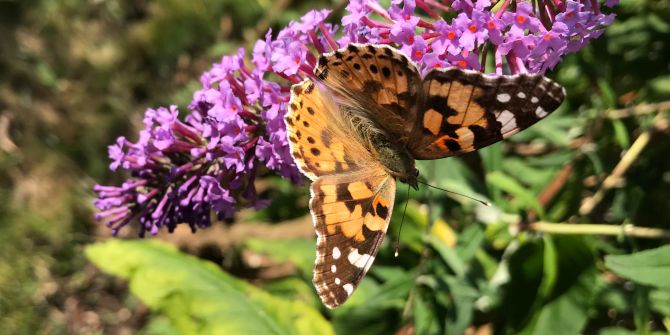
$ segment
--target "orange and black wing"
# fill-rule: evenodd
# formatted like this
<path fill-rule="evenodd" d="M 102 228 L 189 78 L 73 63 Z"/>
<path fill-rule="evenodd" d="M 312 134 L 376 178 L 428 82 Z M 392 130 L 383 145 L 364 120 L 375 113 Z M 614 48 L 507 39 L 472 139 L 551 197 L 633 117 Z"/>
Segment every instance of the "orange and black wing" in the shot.
<path fill-rule="evenodd" d="M 492 76 L 473 71 L 451 68 L 444 70 L 433 70 L 424 78 L 418 104 L 418 115 L 408 148 L 416 159 L 434 159 L 457 155 L 473 151 L 504 139 L 532 125 L 558 108 L 565 97 L 565 90 L 557 83 L 539 74 L 522 74 L 510 76 Z"/>
<path fill-rule="evenodd" d="M 310 206 L 313 222 L 317 235 L 317 249 L 313 280 L 319 295 L 325 305 L 332 308 L 343 304 L 354 291 L 372 264 L 385 235 L 392 212 L 395 193 L 395 181 L 375 158 L 365 145 L 345 113 L 312 81 L 306 80 L 292 87 L 289 110 L 285 118 L 292 156 L 300 169 L 312 181 Z"/>
<path fill-rule="evenodd" d="M 361 157 L 369 158 L 370 154 L 357 137 L 348 130 L 348 122 L 342 119 L 341 114 L 334 103 L 318 85 L 307 79 L 291 88 L 291 98 L 285 120 L 291 154 L 298 167 L 309 179 L 314 180 L 320 176 L 347 172 L 361 168 Z"/>
<path fill-rule="evenodd" d="M 315 75 L 320 79 L 335 96 L 338 104 L 357 111 L 373 120 L 391 136 L 398 138 L 404 138 L 409 134 L 415 122 L 416 111 L 415 107 L 420 88 L 421 78 L 414 63 L 398 50 L 388 46 L 364 44 L 351 44 L 346 47 L 331 53 L 324 54 L 319 57 L 318 64 L 314 71 Z"/>
<path fill-rule="evenodd" d="M 395 179 L 387 174 L 381 167 L 362 170 L 352 173 L 320 177 L 311 186 L 312 197 L 310 207 L 317 235 L 317 253 L 313 281 L 323 303 L 330 308 L 338 307 L 349 298 L 372 265 L 386 232 L 392 214 L 396 187 Z"/>

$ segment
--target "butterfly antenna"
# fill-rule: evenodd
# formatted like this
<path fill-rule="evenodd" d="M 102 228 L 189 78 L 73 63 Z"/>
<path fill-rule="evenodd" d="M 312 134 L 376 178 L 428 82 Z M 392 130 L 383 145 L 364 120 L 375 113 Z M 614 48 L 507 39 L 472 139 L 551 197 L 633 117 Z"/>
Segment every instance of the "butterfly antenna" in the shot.
<path fill-rule="evenodd" d="M 408 184 L 407 193 L 407 199 L 404 208 L 400 226 L 399 229 L 395 245 L 395 250 L 394 257 L 398 258 L 399 254 L 399 241 L 404 220 L 409 200 L 410 192 L 410 187 Z"/>
<path fill-rule="evenodd" d="M 429 187 L 443 191 L 449 193 L 461 196 L 478 202 L 486 206 L 490 206 L 492 205 L 488 202 L 483 200 L 477 199 L 473 197 L 456 192 L 452 191 L 442 188 L 417 180 L 418 183 L 425 185 Z"/>

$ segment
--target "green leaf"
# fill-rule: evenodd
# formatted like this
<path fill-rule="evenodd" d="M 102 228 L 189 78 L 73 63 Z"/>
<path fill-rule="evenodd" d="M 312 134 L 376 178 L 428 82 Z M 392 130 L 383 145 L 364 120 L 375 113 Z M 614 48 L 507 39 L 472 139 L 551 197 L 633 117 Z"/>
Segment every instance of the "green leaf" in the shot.
<path fill-rule="evenodd" d="M 527 208 L 531 208 L 537 212 L 541 216 L 545 215 L 542 207 L 535 197 L 535 194 L 531 192 L 526 188 L 515 180 L 507 175 L 499 171 L 488 172 L 486 179 L 488 183 L 497 187 L 514 196 L 514 202 L 523 205 L 518 208 L 515 209 Z"/>
<path fill-rule="evenodd" d="M 451 276 L 446 276 L 444 279 L 447 284 L 450 293 L 452 297 L 453 307 L 449 309 L 448 315 L 445 321 L 445 329 L 448 334 L 464 334 L 473 317 L 475 300 L 479 297 L 479 293 L 471 285 L 467 283 L 465 279 Z"/>
<path fill-rule="evenodd" d="M 562 335 L 566 335 L 579 334 L 582 330 L 588 320 L 589 316 L 588 312 L 591 307 L 597 293 L 598 279 L 598 274 L 595 269 L 591 269 L 580 276 L 578 281 L 566 292 L 556 299 L 543 306 L 530 333 L 539 335 L 543 334 Z"/>
<path fill-rule="evenodd" d="M 630 137 L 628 131 L 625 126 L 622 120 L 616 119 L 612 120 L 612 124 L 614 131 L 614 137 L 618 145 L 622 148 L 629 148 L 630 144 Z"/>
<path fill-rule="evenodd" d="M 604 105 L 603 109 L 607 108 L 608 109 L 615 108 L 617 104 L 617 99 L 616 94 L 613 89 L 609 82 L 601 78 L 598 82 L 598 86 L 601 94 L 600 97 Z"/>
<path fill-rule="evenodd" d="M 652 80 L 649 84 L 654 91 L 658 94 L 665 95 L 670 95 L 670 75 L 665 75 L 667 76 L 660 76 Z"/>
<path fill-rule="evenodd" d="M 333 324 L 338 334 L 387 334 L 395 332 L 400 325 L 400 316 L 389 317 L 390 313 L 401 310 L 407 301 L 409 293 L 414 284 L 414 273 L 406 272 L 405 274 L 376 286 L 369 276 L 364 279 L 351 297 L 345 304 L 331 312 L 333 319 Z M 374 290 L 365 290 L 364 285 L 373 286 Z M 362 289 L 367 292 L 362 295 Z M 380 323 L 379 320 L 387 320 Z"/>
<path fill-rule="evenodd" d="M 333 334 L 333 329 L 318 311 L 299 301 L 280 299 L 229 275 L 213 264 L 180 252 L 174 247 L 158 241 L 131 241 L 111 240 L 106 242 L 90 245 L 85 250 L 87 257 L 104 271 L 129 280 L 131 291 L 149 307 L 167 316 L 175 327 L 183 334 L 317 334 Z"/>
<path fill-rule="evenodd" d="M 605 257 L 605 265 L 618 275 L 636 282 L 654 287 L 659 287 L 670 288 L 670 258 L 670 244 L 665 246 L 628 255 L 609 255 Z"/>
<path fill-rule="evenodd" d="M 268 282 L 262 285 L 262 289 L 263 289 L 273 295 L 284 299 L 297 300 L 303 301 L 316 308 L 321 308 L 322 303 L 316 294 L 315 289 L 310 279 L 309 281 L 293 276 L 279 279 Z"/>
<path fill-rule="evenodd" d="M 475 188 L 481 186 L 479 179 L 471 169 L 459 159 L 445 159 L 441 160 L 432 160 L 430 161 L 420 160 L 416 162 L 418 168 L 421 172 L 423 176 L 431 178 L 429 182 L 436 186 L 448 189 L 452 191 L 458 192 L 474 196 L 480 197 L 477 193 Z M 454 197 L 455 200 L 462 201 L 462 197 Z"/>
<path fill-rule="evenodd" d="M 604 328 L 597 334 L 602 335 L 639 335 L 639 332 L 626 329 L 622 328 L 617 328 L 611 327 L 609 328 Z M 667 333 L 665 332 L 656 331 L 648 333 L 650 335 L 667 335 Z"/>
<path fill-rule="evenodd" d="M 456 275 L 458 277 L 464 277 L 466 272 L 466 267 L 465 263 L 461 260 L 455 250 L 449 247 L 439 240 L 434 236 L 428 236 L 427 239 L 430 244 L 439 254 L 442 258 Z"/>
<path fill-rule="evenodd" d="M 651 302 L 651 306 L 652 310 L 662 314 L 667 317 L 670 317 L 670 290 L 655 289 L 650 293 L 649 298 Z"/>
<path fill-rule="evenodd" d="M 462 262 L 470 262 L 480 248 L 485 238 L 485 233 L 481 226 L 476 224 L 471 224 L 466 227 L 459 235 L 458 242 L 455 249 L 457 255 Z"/>
<path fill-rule="evenodd" d="M 543 267 L 543 275 L 542 282 L 538 291 L 538 294 L 542 297 L 548 297 L 553 289 L 557 280 L 558 264 L 558 257 L 556 247 L 553 242 L 551 235 L 545 235 L 543 239 L 544 244 Z"/>
<path fill-rule="evenodd" d="M 506 328 L 515 334 L 577 334 L 588 320 L 588 311 L 591 307 L 601 285 L 594 266 L 595 258 L 588 239 L 574 236 L 552 236 L 537 240 L 531 240 L 520 247 L 509 259 L 510 282 L 504 287 L 504 295 L 502 303 L 504 307 L 498 327 Z"/>
<path fill-rule="evenodd" d="M 532 166 L 526 158 L 507 158 L 503 165 L 503 171 L 507 174 L 519 180 L 523 180 L 524 183 L 532 187 L 534 192 L 539 192 L 542 188 L 546 186 L 547 182 L 550 181 L 556 170 L 559 166 L 548 168 L 545 166 Z"/>
<path fill-rule="evenodd" d="M 435 310 L 424 301 L 420 294 L 418 294 L 413 296 L 412 307 L 413 305 L 413 318 L 415 329 L 415 334 L 439 334 L 438 316 L 435 315 Z"/>
<path fill-rule="evenodd" d="M 290 239 L 276 240 L 254 239 L 250 239 L 246 241 L 245 245 L 252 250 L 261 253 L 266 254 L 273 259 L 280 261 L 289 261 L 296 265 L 304 275 L 311 277 L 315 260 L 315 256 L 316 240 L 306 238 L 304 239 Z"/>
<path fill-rule="evenodd" d="M 173 326 L 169 319 L 163 316 L 159 316 L 157 317 L 153 317 L 149 322 L 142 330 L 138 335 L 180 335 L 179 331 Z"/>

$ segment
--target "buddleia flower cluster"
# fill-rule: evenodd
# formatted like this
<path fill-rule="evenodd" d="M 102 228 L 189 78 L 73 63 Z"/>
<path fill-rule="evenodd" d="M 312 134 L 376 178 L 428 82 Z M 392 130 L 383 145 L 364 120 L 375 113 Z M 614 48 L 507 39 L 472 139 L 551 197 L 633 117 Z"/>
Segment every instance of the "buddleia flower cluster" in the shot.
<path fill-rule="evenodd" d="M 273 172 L 295 183 L 301 182 L 301 176 L 290 155 L 283 119 L 290 96 L 290 86 L 312 75 L 319 54 L 332 51 L 353 43 L 389 44 L 407 53 L 423 73 L 436 68 L 458 67 L 499 74 L 542 73 L 554 67 L 564 55 L 577 51 L 602 34 L 604 28 L 612 23 L 614 15 L 602 13 L 598 0 L 473 1 L 469 0 L 440 1 L 436 0 L 393 0 L 387 8 L 372 0 L 353 0 L 348 3 L 345 15 L 337 23 L 328 10 L 313 10 L 278 32 L 268 31 L 264 38 L 257 41 L 251 53 L 240 48 L 234 55 L 227 55 L 200 76 L 201 86 L 184 112 L 173 106 L 147 109 L 144 118 L 144 127 L 135 143 L 122 136 L 109 148 L 110 169 L 129 171 L 130 178 L 120 185 L 96 185 L 94 189 L 98 196 L 94 203 L 97 209 L 96 219 L 106 222 L 114 235 L 131 222 L 139 222 L 139 235 L 156 234 L 164 226 L 171 232 L 180 224 L 187 224 L 194 231 L 211 225 L 212 219 L 230 219 L 240 208 L 265 206 L 268 202 L 257 195 L 255 182 L 260 173 Z M 613 6 L 615 1 L 607 0 L 604 6 Z"/>

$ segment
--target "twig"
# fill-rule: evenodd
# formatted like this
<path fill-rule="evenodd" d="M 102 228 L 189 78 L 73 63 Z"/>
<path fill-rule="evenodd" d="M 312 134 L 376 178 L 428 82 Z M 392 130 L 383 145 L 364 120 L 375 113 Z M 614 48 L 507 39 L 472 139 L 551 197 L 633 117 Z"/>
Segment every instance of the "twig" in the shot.
<path fill-rule="evenodd" d="M 584 199 L 578 213 L 582 215 L 587 215 L 601 202 L 606 192 L 620 183 L 623 175 L 631 166 L 649 142 L 651 135 L 651 130 L 648 130 L 640 134 L 612 171 L 611 174 L 606 177 L 598 191 L 592 196 Z"/>
<path fill-rule="evenodd" d="M 0 151 L 4 151 L 8 153 L 12 153 L 17 152 L 18 148 L 10 138 L 10 131 L 9 131 L 11 120 L 10 116 L 6 115 L 0 115 Z"/>
<path fill-rule="evenodd" d="M 552 223 L 541 221 L 529 224 L 525 228 L 528 230 L 553 234 L 586 235 L 597 235 L 620 236 L 654 239 L 670 239 L 670 230 L 658 228 L 641 227 L 630 224 L 615 225 L 607 224 L 580 224 L 558 223 Z"/>
<path fill-rule="evenodd" d="M 538 201 L 544 209 L 554 198 L 560 191 L 567 182 L 567 181 L 572 174 L 574 167 L 574 163 L 571 161 L 563 167 L 555 177 L 542 191 L 538 197 Z M 534 211 L 530 211 L 528 214 L 528 221 L 535 221 L 537 218 L 537 213 Z"/>
<path fill-rule="evenodd" d="M 638 116 L 666 110 L 670 109 L 670 101 L 666 101 L 662 102 L 649 104 L 642 104 L 626 108 L 621 109 L 611 110 L 605 113 L 607 118 L 614 119 L 623 118 L 633 116 Z"/>
<path fill-rule="evenodd" d="M 669 126 L 668 120 L 659 113 L 655 118 L 654 123 L 654 127 L 641 133 L 609 175 L 605 179 L 602 184 L 600 189 L 592 196 L 584 199 L 578 213 L 582 215 L 589 214 L 594 208 L 601 201 L 608 190 L 620 184 L 624 175 L 643 150 L 648 144 L 654 132 L 663 131 L 667 130 Z"/>

